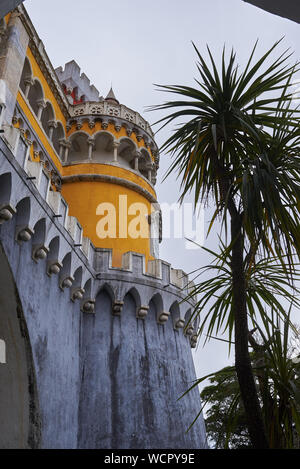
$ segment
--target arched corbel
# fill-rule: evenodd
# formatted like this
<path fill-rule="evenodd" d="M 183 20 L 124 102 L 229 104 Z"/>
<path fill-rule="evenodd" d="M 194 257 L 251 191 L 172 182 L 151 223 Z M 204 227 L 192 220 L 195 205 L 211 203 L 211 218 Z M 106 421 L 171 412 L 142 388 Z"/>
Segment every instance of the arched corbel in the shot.
<path fill-rule="evenodd" d="M 74 275 L 74 280 L 73 285 L 71 288 L 70 297 L 73 302 L 77 301 L 77 300 L 81 301 L 83 299 L 85 291 L 82 285 L 82 267 L 78 267 L 75 272 Z"/>
<path fill-rule="evenodd" d="M 95 312 L 95 301 L 96 303 L 94 292 L 93 284 L 93 280 L 91 277 L 85 284 L 84 289 L 85 293 L 83 299 L 81 303 L 81 311 L 85 313 L 89 313 L 90 314 Z"/>
<path fill-rule="evenodd" d="M 158 316 L 157 320 L 158 324 L 162 325 L 166 323 L 168 321 L 170 314 L 171 313 L 167 311 L 163 311 L 159 313 L 158 312 Z"/>
<path fill-rule="evenodd" d="M 144 305 L 140 305 L 142 306 L 137 307 L 137 315 L 136 313 L 137 318 L 141 319 L 145 319 L 148 314 L 149 310 L 149 306 Z"/>
<path fill-rule="evenodd" d="M 68 252 L 65 256 L 62 262 L 62 268 L 60 272 L 59 285 L 62 291 L 73 286 L 74 278 L 71 274 L 72 256 L 72 252 Z"/>
<path fill-rule="evenodd" d="M 112 315 L 116 316 L 120 316 L 121 315 L 124 303 L 123 301 L 119 300 L 115 300 L 113 304 L 112 305 Z"/>
<path fill-rule="evenodd" d="M 31 205 L 30 200 L 27 196 L 25 199 L 23 199 L 18 203 L 16 208 L 17 212 L 17 218 L 16 225 L 15 238 L 18 243 L 27 242 L 31 239 L 34 233 L 33 228 L 29 225 Z"/>
<path fill-rule="evenodd" d="M 190 338 L 190 343 L 192 348 L 196 348 L 198 339 L 198 335 L 194 333 Z"/>
<path fill-rule="evenodd" d="M 36 263 L 37 261 L 46 259 L 47 256 L 49 252 L 49 248 L 45 245 L 46 221 L 45 219 L 40 219 L 36 224 L 34 228 L 34 234 L 32 242 L 32 258 Z"/>
<path fill-rule="evenodd" d="M 53 275 L 57 275 L 61 272 L 62 264 L 59 259 L 59 247 L 60 241 L 59 236 L 57 236 L 50 242 L 49 246 L 49 250 L 47 266 L 47 275 L 51 277 Z"/>

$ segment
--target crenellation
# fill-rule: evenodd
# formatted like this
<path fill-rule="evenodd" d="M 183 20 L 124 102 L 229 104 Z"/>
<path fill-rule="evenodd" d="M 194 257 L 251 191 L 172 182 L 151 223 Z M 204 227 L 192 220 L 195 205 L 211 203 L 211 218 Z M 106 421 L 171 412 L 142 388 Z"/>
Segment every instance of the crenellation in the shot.
<path fill-rule="evenodd" d="M 79 222 L 77 218 L 72 216 L 68 216 L 67 219 L 66 226 L 68 231 L 73 239 L 75 243 L 79 247 L 81 247 L 82 237 L 82 227 Z"/>
<path fill-rule="evenodd" d="M 90 262 L 91 260 L 91 242 L 89 238 L 83 236 L 82 239 L 82 250 L 84 254 Z"/>
<path fill-rule="evenodd" d="M 147 270 L 148 275 L 150 275 L 159 279 L 162 279 L 162 261 L 159 259 L 148 260 L 148 272 Z"/>
<path fill-rule="evenodd" d="M 186 289 L 188 284 L 188 278 L 187 274 L 180 269 L 174 269 L 172 267 L 170 272 L 171 274 L 171 283 L 181 289 Z"/>
<path fill-rule="evenodd" d="M 168 263 L 164 261 L 162 261 L 162 280 L 165 285 L 169 285 L 171 282 L 171 265 Z"/>
<path fill-rule="evenodd" d="M 94 257 L 94 261 L 93 266 L 96 272 L 107 272 L 112 266 L 112 249 L 100 248 L 96 248 Z"/>
<path fill-rule="evenodd" d="M 65 85 L 67 89 L 69 89 L 71 93 L 75 87 L 78 89 L 78 98 L 85 96 L 85 101 L 99 101 L 99 92 L 94 85 L 91 85 L 89 79 L 83 71 L 82 74 L 79 66 L 75 60 L 71 60 L 71 61 L 65 64 L 64 68 L 61 66 L 55 69 L 56 74 L 60 82 Z"/>

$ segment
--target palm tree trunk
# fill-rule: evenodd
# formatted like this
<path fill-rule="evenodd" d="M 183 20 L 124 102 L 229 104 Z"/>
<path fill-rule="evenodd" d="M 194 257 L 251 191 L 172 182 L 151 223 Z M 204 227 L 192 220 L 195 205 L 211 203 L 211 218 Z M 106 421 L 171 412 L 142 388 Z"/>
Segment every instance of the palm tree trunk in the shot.
<path fill-rule="evenodd" d="M 248 347 L 248 327 L 246 297 L 246 286 L 243 261 L 243 239 L 241 229 L 241 218 L 240 214 L 231 212 L 231 217 L 232 262 L 231 264 L 233 285 L 233 309 L 235 324 L 235 365 L 242 398 L 248 423 L 248 428 L 251 441 L 254 448 L 259 449 L 268 448 L 268 444 L 265 432 L 263 420 L 252 370 Z"/>

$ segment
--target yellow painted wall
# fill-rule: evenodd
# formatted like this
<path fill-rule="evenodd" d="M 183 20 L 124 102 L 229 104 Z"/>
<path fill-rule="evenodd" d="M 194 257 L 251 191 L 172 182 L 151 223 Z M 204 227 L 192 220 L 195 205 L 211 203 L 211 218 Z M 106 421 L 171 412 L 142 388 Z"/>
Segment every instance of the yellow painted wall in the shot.
<path fill-rule="evenodd" d="M 59 158 L 57 156 L 52 145 L 49 141 L 41 124 L 20 91 L 17 96 L 17 101 L 27 118 L 40 139 L 46 150 L 60 174 L 62 174 L 62 165 Z M 61 122 L 66 132 L 66 120 L 52 92 L 48 83 L 34 57 L 29 47 L 27 48 L 27 57 L 29 60 L 32 68 L 33 78 L 38 78 L 42 86 L 45 100 L 50 101 L 53 107 L 55 115 L 55 119 Z M 33 157 L 33 150 L 30 155 Z"/>
<path fill-rule="evenodd" d="M 28 119 L 32 127 L 37 134 L 41 141 L 45 149 L 52 160 L 58 171 L 62 174 L 62 167 L 61 163 L 54 150 L 52 145 L 49 141 L 40 123 L 28 105 L 28 104 L 19 91 L 17 98 L 17 100 L 21 108 Z"/>
<path fill-rule="evenodd" d="M 125 179 L 134 183 L 138 185 L 146 190 L 152 195 L 156 198 L 156 194 L 154 190 L 148 182 L 144 179 L 133 172 L 121 167 L 116 166 L 107 164 L 88 163 L 76 164 L 63 167 L 63 176 L 81 175 L 95 174 L 104 175 L 108 175 Z"/>
<path fill-rule="evenodd" d="M 28 47 L 26 55 L 30 62 L 32 69 L 33 77 L 38 78 L 41 83 L 44 92 L 44 96 L 46 100 L 50 101 L 54 109 L 55 115 L 55 119 L 61 121 L 61 122 L 66 132 L 66 120 L 58 104 L 44 75 L 36 61 L 32 53 L 30 48 Z"/>
<path fill-rule="evenodd" d="M 122 254 L 129 251 L 137 252 L 145 255 L 146 265 L 150 257 L 150 242 L 149 237 L 145 239 L 119 238 L 119 195 L 127 195 L 127 201 L 128 207 L 133 203 L 142 203 L 146 205 L 150 215 L 151 211 L 151 204 L 141 195 L 132 190 L 122 186 L 113 184 L 96 182 L 81 182 L 63 183 L 62 194 L 69 206 L 69 215 L 77 217 L 83 228 L 85 236 L 89 237 L 96 247 L 107 248 L 113 249 L 113 267 L 121 267 L 122 263 Z M 103 217 L 95 214 L 99 204 L 105 202 L 112 203 L 116 210 L 116 216 L 117 239 L 112 239 L 108 238 L 104 239 L 99 239 L 96 230 L 98 221 Z M 135 217 L 128 215 L 128 224 Z"/>

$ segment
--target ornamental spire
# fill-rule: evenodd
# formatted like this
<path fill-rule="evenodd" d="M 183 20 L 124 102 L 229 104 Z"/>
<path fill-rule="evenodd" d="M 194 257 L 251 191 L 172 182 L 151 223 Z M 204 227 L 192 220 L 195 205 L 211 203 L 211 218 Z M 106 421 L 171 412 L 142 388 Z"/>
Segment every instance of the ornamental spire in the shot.
<path fill-rule="evenodd" d="M 110 90 L 105 99 L 107 101 L 113 101 L 118 104 L 119 104 L 119 102 L 116 98 L 113 90 L 111 86 Z"/>

